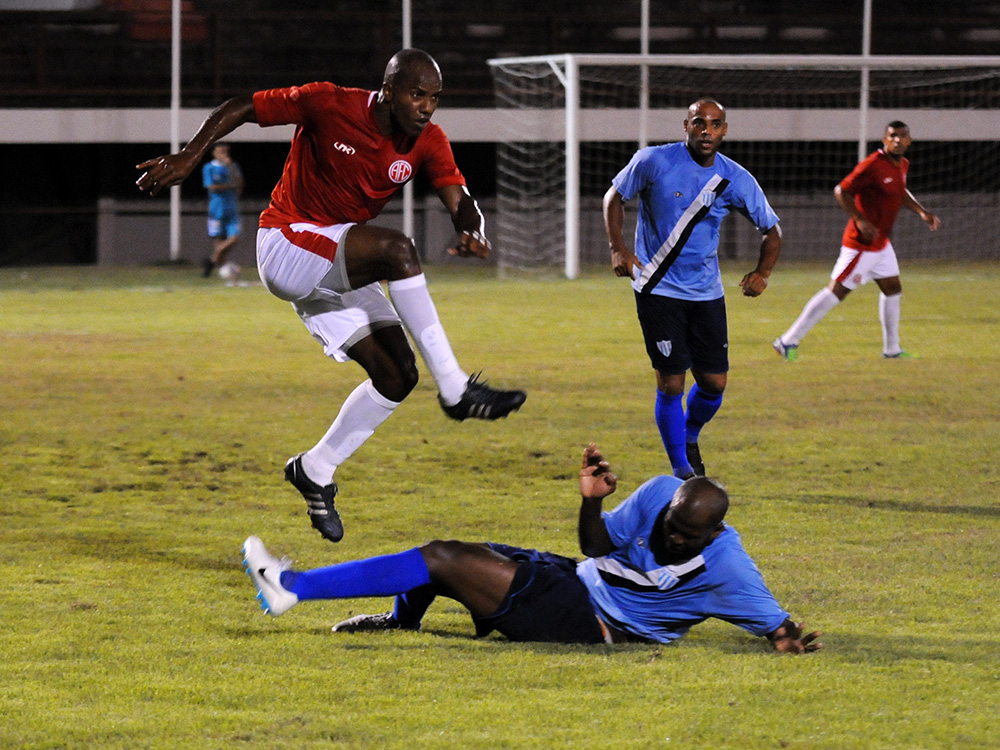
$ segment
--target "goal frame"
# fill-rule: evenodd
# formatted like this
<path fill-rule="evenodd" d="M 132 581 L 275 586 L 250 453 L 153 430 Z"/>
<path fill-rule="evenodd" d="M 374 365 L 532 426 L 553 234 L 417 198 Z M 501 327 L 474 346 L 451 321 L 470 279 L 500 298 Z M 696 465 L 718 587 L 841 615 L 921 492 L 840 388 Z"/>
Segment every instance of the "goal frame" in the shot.
<path fill-rule="evenodd" d="M 880 139 L 882 124 L 890 119 L 914 120 L 913 113 L 944 110 L 881 111 L 870 107 L 869 75 L 871 71 L 898 68 L 1000 68 L 1000 56 L 882 56 L 860 55 L 743 55 L 739 56 L 646 54 L 569 54 L 488 59 L 490 69 L 519 64 L 548 65 L 565 90 L 565 104 L 561 124 L 551 117 L 560 108 L 532 111 L 538 125 L 532 133 L 518 132 L 517 139 L 527 141 L 565 141 L 564 275 L 569 279 L 578 278 L 580 271 L 580 145 L 582 141 L 621 140 L 622 125 L 632 128 L 640 148 L 652 140 L 669 140 L 676 134 L 678 123 L 673 122 L 674 132 L 663 139 L 651 126 L 657 113 L 674 114 L 667 110 L 651 110 L 649 106 L 648 69 L 652 66 L 698 67 L 707 70 L 742 70 L 790 68 L 857 70 L 860 76 L 858 107 L 852 110 L 786 110 L 790 117 L 785 126 L 789 132 L 811 133 L 813 125 L 823 125 L 824 140 L 857 141 L 859 161 L 866 156 L 869 142 Z M 580 105 L 579 72 L 580 66 L 638 66 L 641 72 L 639 99 L 634 110 L 608 110 L 595 110 L 600 116 L 587 119 Z M 959 110 L 973 115 L 959 132 L 949 131 L 947 138 L 957 140 L 1000 139 L 1000 112 L 993 109 Z M 921 138 L 933 141 L 934 133 L 921 129 Z M 843 125 L 853 121 L 855 136 L 845 135 L 853 131 Z M 808 116 L 822 111 L 822 119 Z"/>

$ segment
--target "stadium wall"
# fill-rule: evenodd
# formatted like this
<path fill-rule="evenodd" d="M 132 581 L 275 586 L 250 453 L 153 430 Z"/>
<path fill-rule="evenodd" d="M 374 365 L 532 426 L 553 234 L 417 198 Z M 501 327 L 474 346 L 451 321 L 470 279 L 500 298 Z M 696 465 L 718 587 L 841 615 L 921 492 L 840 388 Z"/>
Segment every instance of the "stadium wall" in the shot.
<path fill-rule="evenodd" d="M 151 144 L 154 153 L 169 141 L 170 111 L 166 109 L 105 110 L 101 109 L 0 110 L 0 144 Z M 72 231 L 88 231 L 85 225 L 95 226 L 96 262 L 102 265 L 143 264 L 165 261 L 169 256 L 167 200 L 139 198 L 134 201 L 95 195 L 92 209 L 74 219 Z M 828 112 L 823 121 L 799 121 L 804 113 L 769 110 L 730 110 L 730 142 L 775 138 L 775 127 L 782 128 L 782 139 L 800 137 L 851 140 L 852 128 L 845 127 L 851 112 Z M 764 184 L 785 226 L 807 226 L 813 234 L 829 237 L 829 250 L 803 251 L 793 236 L 786 236 L 785 260 L 826 258 L 836 250 L 844 219 L 831 198 L 821 194 L 812 198 L 776 195 Z M 1000 141 L 1000 125 L 993 119 L 956 128 L 941 112 L 872 112 L 870 140 L 877 142 L 886 117 L 900 116 L 910 122 L 919 140 L 983 138 Z M 494 109 L 443 109 L 434 117 L 455 143 L 494 143 L 513 137 L 502 113 Z M 453 238 L 449 219 L 434 196 L 417 202 L 417 244 L 428 264 L 453 262 L 444 250 Z M 581 197 L 581 263 L 606 263 L 599 195 Z M 182 260 L 198 261 L 205 254 L 204 200 L 184 200 L 182 211 Z M 724 257 L 754 258 L 758 241 L 744 221 L 726 222 L 720 252 Z M 949 252 L 961 251 L 968 238 L 950 233 L 977 230 L 948 211 L 948 197 L 921 193 L 922 201 L 947 219 Z M 236 143 L 287 143 L 295 130 L 290 126 L 271 128 L 242 127 L 226 139 Z M 652 141 L 679 139 L 684 112 L 660 109 L 650 116 Z M 564 122 L 560 111 L 537 111 L 530 131 L 517 133 L 523 139 L 558 137 Z M 585 112 L 584 137 L 600 138 L 614 132 L 622 112 Z M 926 230 L 905 214 L 897 225 L 896 242 L 905 255 L 908 234 Z M 211 110 L 181 110 L 181 133 L 192 134 Z M 244 201 L 244 234 L 252 236 L 261 205 Z M 402 204 L 392 202 L 382 219 L 386 225 L 402 228 Z M 488 226 L 495 227 L 493 203 L 481 188 L 475 192 L 487 214 Z M 43 205 L 58 205 L 59 196 L 32 196 Z M 251 263 L 252 240 L 240 251 L 248 254 L 242 262 Z M 5 249 L 0 242 L 0 264 L 5 263 Z M 121 166 L 109 164 L 101 168 L 119 170 Z"/>

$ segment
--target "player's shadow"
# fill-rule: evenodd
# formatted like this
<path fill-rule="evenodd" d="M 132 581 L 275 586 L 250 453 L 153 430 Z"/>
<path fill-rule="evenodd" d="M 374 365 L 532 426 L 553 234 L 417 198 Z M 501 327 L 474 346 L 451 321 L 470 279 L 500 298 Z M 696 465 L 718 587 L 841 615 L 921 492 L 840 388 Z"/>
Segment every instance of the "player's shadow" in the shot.
<path fill-rule="evenodd" d="M 794 501 L 817 505 L 835 504 L 863 508 L 911 513 L 927 513 L 945 515 L 962 515 L 983 518 L 1000 518 L 1000 506 L 980 506 L 935 504 L 917 501 L 906 501 L 891 499 L 874 499 L 842 494 L 807 494 L 796 496 Z M 778 495 L 762 496 L 762 502 L 772 502 L 786 500 L 786 497 Z"/>

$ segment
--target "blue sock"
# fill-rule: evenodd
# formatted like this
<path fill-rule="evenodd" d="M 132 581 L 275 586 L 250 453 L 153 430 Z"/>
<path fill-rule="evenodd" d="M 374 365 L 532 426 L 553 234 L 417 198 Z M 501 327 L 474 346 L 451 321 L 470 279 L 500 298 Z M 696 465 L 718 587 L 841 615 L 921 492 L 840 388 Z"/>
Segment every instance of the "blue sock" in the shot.
<path fill-rule="evenodd" d="M 429 571 L 418 547 L 404 552 L 358 560 L 302 572 L 284 571 L 280 577 L 281 585 L 298 596 L 299 600 L 312 599 L 332 599 L 375 596 L 389 596 L 401 594 L 430 583 Z"/>
<path fill-rule="evenodd" d="M 687 402 L 686 441 L 694 443 L 698 442 L 700 432 L 703 426 L 713 418 L 718 411 L 722 403 L 723 397 L 722 393 L 715 394 L 704 391 L 696 384 L 689 390 Z"/>
<path fill-rule="evenodd" d="M 420 623 L 424 614 L 436 597 L 436 594 L 431 586 L 422 586 L 396 596 L 393 614 L 394 619 L 404 628 L 416 628 Z"/>
<path fill-rule="evenodd" d="M 665 448 L 675 475 L 682 476 L 693 473 L 687 459 L 685 418 L 683 404 L 683 393 L 671 396 L 657 390 L 655 413 L 656 422 Z"/>

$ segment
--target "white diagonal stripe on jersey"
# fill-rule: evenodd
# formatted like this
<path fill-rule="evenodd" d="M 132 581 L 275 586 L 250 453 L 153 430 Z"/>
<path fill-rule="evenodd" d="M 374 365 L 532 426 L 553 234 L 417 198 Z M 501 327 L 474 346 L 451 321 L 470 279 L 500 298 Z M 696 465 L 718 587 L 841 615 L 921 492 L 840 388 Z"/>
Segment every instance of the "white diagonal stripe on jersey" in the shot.
<path fill-rule="evenodd" d="M 705 207 L 701 197 L 706 191 L 714 193 L 719 184 L 724 179 L 719 174 L 715 174 L 698 193 L 695 198 L 682 214 L 665 241 L 643 269 L 638 280 L 639 286 L 644 291 L 646 286 L 680 240 L 684 233 L 696 218 L 698 213 Z"/>
<path fill-rule="evenodd" d="M 647 590 L 668 590 L 676 585 L 686 575 L 704 567 L 705 563 L 703 556 L 699 555 L 678 565 L 668 565 L 644 572 L 632 567 L 626 566 L 614 559 L 607 557 L 595 558 L 594 562 L 603 579 L 610 584 L 608 577 L 619 579 L 628 587 Z"/>

